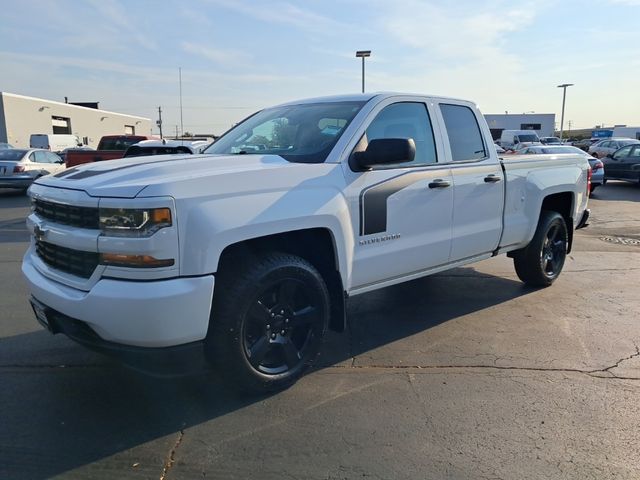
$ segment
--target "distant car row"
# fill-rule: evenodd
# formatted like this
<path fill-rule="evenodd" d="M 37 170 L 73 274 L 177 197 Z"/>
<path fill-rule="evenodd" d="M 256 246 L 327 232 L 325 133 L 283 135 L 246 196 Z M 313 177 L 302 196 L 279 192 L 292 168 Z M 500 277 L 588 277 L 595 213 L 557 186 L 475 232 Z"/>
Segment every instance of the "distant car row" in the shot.
<path fill-rule="evenodd" d="M 82 149 L 67 149 L 64 155 L 59 155 L 46 149 L 39 148 L 17 149 L 8 144 L 0 144 L 0 188 L 26 190 L 35 179 L 45 175 L 58 173 L 68 167 L 63 157 L 79 152 L 86 153 Z M 116 151 L 118 158 L 156 155 L 193 154 L 201 153 L 210 143 L 206 141 L 197 141 L 193 142 L 164 140 L 144 140 L 135 142 L 123 151 Z M 103 138 L 105 146 L 125 146 L 121 139 L 115 140 L 113 136 Z"/>
<path fill-rule="evenodd" d="M 588 153 L 575 146 L 556 144 L 528 143 L 520 142 L 512 150 L 506 151 L 496 144 L 496 149 L 500 155 L 509 153 L 518 154 L 581 154 L 587 158 L 591 166 L 593 174 L 591 192 L 598 186 L 605 184 L 608 179 L 623 180 L 640 183 L 640 141 L 632 139 L 610 139 L 596 143 Z M 622 145 L 618 148 L 614 149 L 615 145 Z M 594 154 L 590 153 L 593 148 Z"/>

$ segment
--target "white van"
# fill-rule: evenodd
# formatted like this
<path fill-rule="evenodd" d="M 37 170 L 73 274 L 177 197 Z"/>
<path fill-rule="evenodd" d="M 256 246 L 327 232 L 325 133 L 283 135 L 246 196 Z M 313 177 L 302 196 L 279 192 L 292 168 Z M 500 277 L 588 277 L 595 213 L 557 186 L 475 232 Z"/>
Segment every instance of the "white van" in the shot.
<path fill-rule="evenodd" d="M 505 149 L 510 149 L 520 143 L 539 143 L 540 140 L 537 134 L 534 130 L 503 130 L 501 134 L 500 142 L 500 146 Z"/>
<path fill-rule="evenodd" d="M 31 134 L 30 139 L 30 148 L 39 148 L 49 150 L 55 152 L 62 152 L 64 149 L 82 146 L 82 143 L 78 137 L 78 136 L 71 134 Z"/>

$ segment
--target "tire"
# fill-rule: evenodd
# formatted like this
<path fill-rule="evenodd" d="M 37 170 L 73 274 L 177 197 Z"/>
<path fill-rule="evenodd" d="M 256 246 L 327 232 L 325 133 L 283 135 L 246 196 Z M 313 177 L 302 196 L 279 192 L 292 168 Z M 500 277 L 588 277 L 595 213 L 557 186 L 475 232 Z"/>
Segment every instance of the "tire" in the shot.
<path fill-rule="evenodd" d="M 317 360 L 329 322 L 330 310 L 329 292 L 321 275 L 315 267 L 302 258 L 293 255 L 273 252 L 255 258 L 249 263 L 231 265 L 222 269 L 217 279 L 208 334 L 205 344 L 205 354 L 216 370 L 230 385 L 243 392 L 257 394 L 284 389 L 293 384 Z"/>
<path fill-rule="evenodd" d="M 514 264 L 517 275 L 526 285 L 537 287 L 546 287 L 551 285 L 561 273 L 566 257 L 568 237 L 567 227 L 563 217 L 559 213 L 552 211 L 542 211 L 534 237 L 526 247 L 514 255 Z"/>
<path fill-rule="evenodd" d="M 598 185 L 591 184 L 590 189 L 590 194 L 593 194 L 594 190 L 596 189 Z"/>

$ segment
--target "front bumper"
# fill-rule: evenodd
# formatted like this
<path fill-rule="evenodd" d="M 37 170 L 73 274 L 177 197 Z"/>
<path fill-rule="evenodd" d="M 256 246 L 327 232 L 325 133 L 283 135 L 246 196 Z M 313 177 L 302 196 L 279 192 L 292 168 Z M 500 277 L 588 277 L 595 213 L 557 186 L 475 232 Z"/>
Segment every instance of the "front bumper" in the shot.
<path fill-rule="evenodd" d="M 31 303 L 38 321 L 53 334 L 61 333 L 87 348 L 114 358 L 131 368 L 150 374 L 163 376 L 180 375 L 201 372 L 207 368 L 204 352 L 204 342 L 200 341 L 172 347 L 155 348 L 130 346 L 104 340 L 84 322 L 67 316 L 44 305 L 32 296 Z"/>
<path fill-rule="evenodd" d="M 153 281 L 130 281 L 102 278 L 88 292 L 69 287 L 46 277 L 35 267 L 28 252 L 23 259 L 22 270 L 33 296 L 45 306 L 61 315 L 86 324 L 98 337 L 106 342 L 121 344 L 125 346 L 158 348 L 182 345 L 203 340 L 207 334 L 214 284 L 214 275 Z"/>

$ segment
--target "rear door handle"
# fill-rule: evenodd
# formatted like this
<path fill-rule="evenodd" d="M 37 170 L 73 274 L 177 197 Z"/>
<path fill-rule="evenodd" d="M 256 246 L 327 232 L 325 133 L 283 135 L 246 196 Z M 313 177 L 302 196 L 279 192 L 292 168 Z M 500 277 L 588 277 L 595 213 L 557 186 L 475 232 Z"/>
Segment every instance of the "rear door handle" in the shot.
<path fill-rule="evenodd" d="M 436 179 L 434 180 L 428 184 L 429 189 L 440 188 L 446 188 L 450 186 L 451 184 L 450 182 L 445 180 L 440 179 Z"/>
<path fill-rule="evenodd" d="M 490 174 L 485 177 L 484 180 L 485 183 L 495 183 L 501 181 L 501 177 L 495 174 Z"/>

